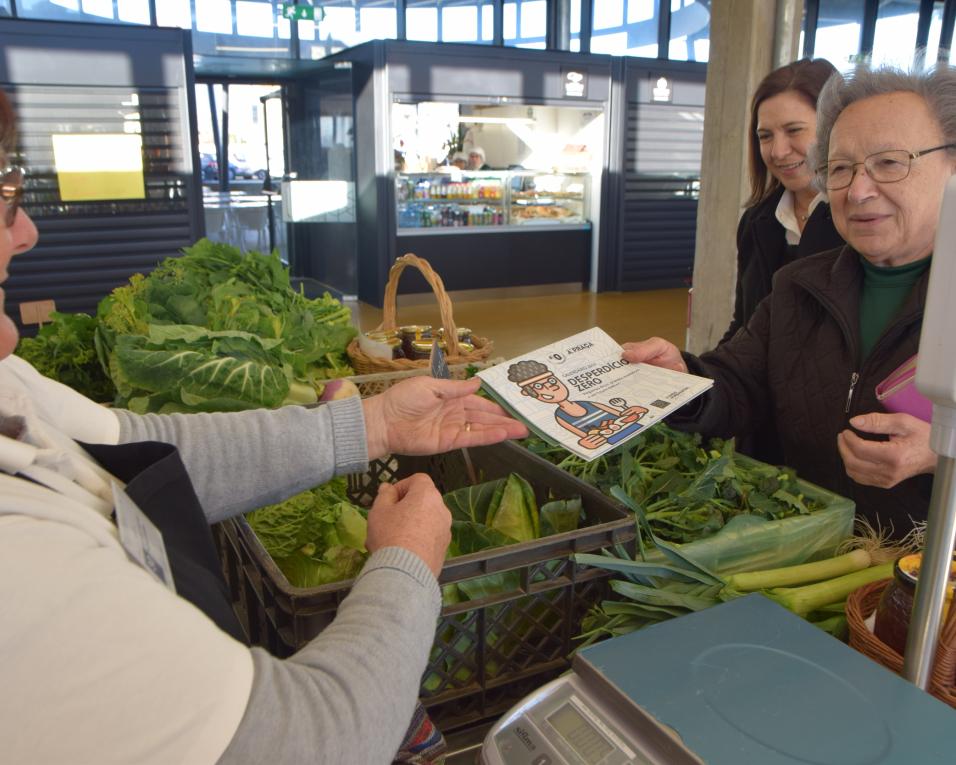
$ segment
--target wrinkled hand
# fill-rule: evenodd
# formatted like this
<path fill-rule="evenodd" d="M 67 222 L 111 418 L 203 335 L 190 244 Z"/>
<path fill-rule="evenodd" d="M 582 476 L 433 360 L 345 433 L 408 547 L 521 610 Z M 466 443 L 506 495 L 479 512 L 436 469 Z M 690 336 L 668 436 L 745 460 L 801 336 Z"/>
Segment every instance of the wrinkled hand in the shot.
<path fill-rule="evenodd" d="M 496 403 L 474 395 L 481 385 L 478 377 L 465 381 L 440 380 L 429 377 L 415 377 L 390 387 L 383 393 L 363 401 L 369 458 L 374 459 L 390 453 L 410 455 L 430 455 L 458 448 L 484 445 L 528 436 L 527 428 L 511 417 Z"/>
<path fill-rule="evenodd" d="M 677 346 L 662 338 L 653 337 L 643 341 L 623 343 L 623 358 L 630 363 L 646 363 L 656 366 L 686 373 L 688 369 Z"/>
<path fill-rule="evenodd" d="M 596 448 L 606 443 L 607 440 L 605 436 L 598 434 L 593 434 L 581 438 L 578 443 L 585 448 Z"/>
<path fill-rule="evenodd" d="M 431 478 L 423 473 L 417 473 L 394 484 L 384 483 L 379 486 L 378 494 L 369 513 L 366 546 L 370 553 L 381 548 L 396 546 L 410 551 L 422 559 L 437 578 L 441 570 L 450 541 L 451 516 Z"/>
<path fill-rule="evenodd" d="M 869 433 L 885 434 L 889 436 L 889 441 L 870 441 L 860 437 L 848 429 L 838 434 L 837 443 L 848 476 L 858 483 L 883 488 L 891 488 L 907 478 L 924 473 L 934 473 L 938 457 L 929 447 L 930 424 L 910 415 L 901 413 L 893 414 L 874 412 L 852 418 L 849 423 L 858 430 Z"/>

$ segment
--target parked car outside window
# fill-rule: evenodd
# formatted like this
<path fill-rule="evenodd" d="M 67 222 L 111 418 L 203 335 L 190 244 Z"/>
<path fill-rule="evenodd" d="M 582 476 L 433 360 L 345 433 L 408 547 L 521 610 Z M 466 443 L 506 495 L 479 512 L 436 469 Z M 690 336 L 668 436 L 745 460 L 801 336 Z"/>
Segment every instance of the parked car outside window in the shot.
<path fill-rule="evenodd" d="M 233 153 L 230 159 L 230 169 L 235 168 L 235 177 L 264 180 L 266 173 L 264 163 L 248 157 L 244 153 Z"/>
<path fill-rule="evenodd" d="M 215 181 L 219 180 L 219 170 L 217 161 L 215 155 L 208 153 L 200 153 L 201 176 L 203 181 Z M 234 161 L 230 160 L 228 167 L 229 179 L 231 180 L 240 177 L 254 177 L 251 175 L 246 175 Z"/>

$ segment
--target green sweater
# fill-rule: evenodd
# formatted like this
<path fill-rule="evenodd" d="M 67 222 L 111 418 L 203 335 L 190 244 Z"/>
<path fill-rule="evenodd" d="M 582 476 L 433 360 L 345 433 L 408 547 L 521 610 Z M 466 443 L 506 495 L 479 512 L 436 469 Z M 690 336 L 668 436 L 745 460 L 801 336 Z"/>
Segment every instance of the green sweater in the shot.
<path fill-rule="evenodd" d="M 911 290 L 929 266 L 931 261 L 931 256 L 912 263 L 896 267 L 877 267 L 861 256 L 860 260 L 864 271 L 864 277 L 860 308 L 861 360 L 866 359 L 881 335 L 899 310 Z"/>

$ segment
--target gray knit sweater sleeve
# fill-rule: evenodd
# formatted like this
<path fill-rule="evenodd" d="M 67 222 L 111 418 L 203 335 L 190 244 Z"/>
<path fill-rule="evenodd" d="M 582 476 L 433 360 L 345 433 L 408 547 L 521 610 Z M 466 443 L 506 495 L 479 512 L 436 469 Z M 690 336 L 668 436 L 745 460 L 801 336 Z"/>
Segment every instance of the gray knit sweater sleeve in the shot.
<path fill-rule="evenodd" d="M 409 725 L 434 636 L 442 598 L 436 580 L 420 558 L 400 547 L 381 549 L 371 556 L 350 594 L 340 606 L 334 622 L 291 658 L 279 661 L 260 649 L 253 649 L 255 672 L 251 694 L 243 719 L 219 763 L 225 765 L 267 762 L 277 765 L 320 763 L 327 765 L 385 765 L 391 762 Z"/>
<path fill-rule="evenodd" d="M 120 423 L 120 443 L 159 441 L 177 446 L 201 503 L 211 523 L 276 502 L 321 483 L 335 475 L 364 471 L 368 461 L 362 404 L 357 396 L 315 407 L 290 406 L 275 410 L 254 410 L 234 413 L 138 415 L 122 410 L 115 410 Z"/>

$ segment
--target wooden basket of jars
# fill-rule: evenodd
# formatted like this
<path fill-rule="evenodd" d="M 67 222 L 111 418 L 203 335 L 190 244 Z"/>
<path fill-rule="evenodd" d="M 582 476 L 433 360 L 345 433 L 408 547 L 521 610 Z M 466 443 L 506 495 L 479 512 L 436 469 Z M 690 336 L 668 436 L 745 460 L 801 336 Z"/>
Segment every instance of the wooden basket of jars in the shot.
<path fill-rule="evenodd" d="M 921 558 L 920 553 L 905 556 L 895 563 L 893 579 L 874 582 L 855 591 L 848 598 L 846 608 L 850 646 L 894 672 L 901 675 L 904 661 L 903 657 Z M 954 584 L 951 584 L 946 600 L 943 622 L 937 644 L 927 691 L 956 709 L 956 609 L 952 606 Z M 956 557 L 951 569 L 951 582 L 956 583 Z"/>
<path fill-rule="evenodd" d="M 383 322 L 377 329 L 352 340 L 347 349 L 351 364 L 358 374 L 363 375 L 385 372 L 399 372 L 427 368 L 433 343 L 436 339 L 445 354 L 448 365 L 464 365 L 485 361 L 493 351 L 493 343 L 486 338 L 475 335 L 468 330 L 458 328 L 454 321 L 451 301 L 440 278 L 427 261 L 409 253 L 396 259 L 390 270 L 383 301 Z M 424 325 L 399 325 L 397 321 L 397 289 L 400 276 L 408 265 L 417 268 L 431 287 L 437 300 L 442 324 L 439 329 Z"/>

